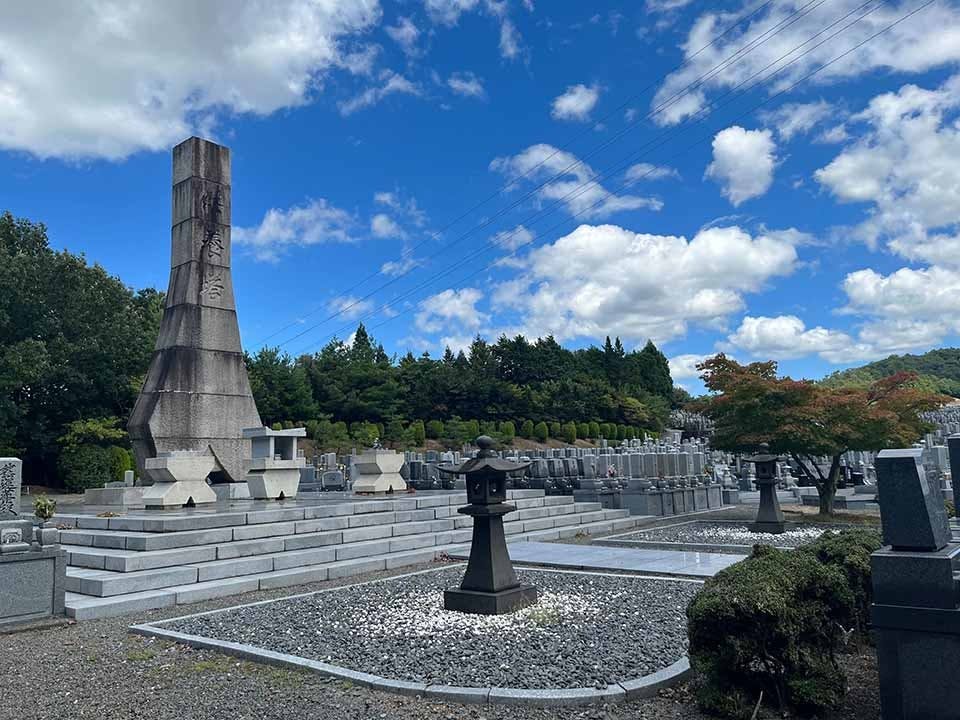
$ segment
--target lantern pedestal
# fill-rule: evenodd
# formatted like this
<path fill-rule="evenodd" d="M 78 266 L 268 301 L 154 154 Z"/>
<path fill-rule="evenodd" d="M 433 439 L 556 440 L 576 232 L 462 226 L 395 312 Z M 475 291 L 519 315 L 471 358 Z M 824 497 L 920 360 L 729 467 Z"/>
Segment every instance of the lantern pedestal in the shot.
<path fill-rule="evenodd" d="M 444 594 L 444 607 L 448 610 L 477 614 L 496 615 L 510 613 L 536 602 L 538 593 L 535 587 L 519 583 L 507 550 L 503 526 L 503 516 L 517 509 L 513 505 L 501 503 L 489 505 L 472 504 L 461 508 L 457 512 L 474 517 L 474 523 L 470 556 L 467 569 L 460 587 L 446 590 Z"/>
<path fill-rule="evenodd" d="M 760 492 L 760 502 L 756 520 L 751 526 L 752 532 L 779 534 L 785 533 L 784 516 L 779 504 L 776 489 L 776 480 L 762 480 L 758 478 L 757 482 Z"/>

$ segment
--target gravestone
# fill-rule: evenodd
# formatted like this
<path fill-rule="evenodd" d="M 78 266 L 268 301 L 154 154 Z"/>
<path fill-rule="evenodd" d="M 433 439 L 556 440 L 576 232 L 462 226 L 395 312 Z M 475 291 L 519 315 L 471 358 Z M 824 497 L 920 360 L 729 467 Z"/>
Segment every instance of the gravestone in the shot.
<path fill-rule="evenodd" d="M 16 458 L 0 458 L 0 521 L 18 518 L 21 491 L 22 475 L 22 462 Z"/>
<path fill-rule="evenodd" d="M 942 499 L 929 485 L 921 461 L 921 450 L 917 449 L 883 450 L 876 459 L 879 499 L 883 523 L 884 543 L 898 550 L 932 551 L 942 548 L 951 541 L 951 532 Z"/>
<path fill-rule="evenodd" d="M 172 255 L 170 279 L 159 335 L 146 379 L 127 426 L 140 469 L 145 469 L 146 461 L 168 451 L 211 451 L 217 460 L 221 480 L 242 481 L 250 443 L 242 437 L 242 429 L 262 426 L 251 391 L 241 348 L 231 273 L 231 165 L 229 148 L 193 136 L 173 149 Z"/>
<path fill-rule="evenodd" d="M 951 478 L 954 507 L 960 509 L 960 434 L 953 434 L 947 440 L 950 467 L 951 469 Z"/>

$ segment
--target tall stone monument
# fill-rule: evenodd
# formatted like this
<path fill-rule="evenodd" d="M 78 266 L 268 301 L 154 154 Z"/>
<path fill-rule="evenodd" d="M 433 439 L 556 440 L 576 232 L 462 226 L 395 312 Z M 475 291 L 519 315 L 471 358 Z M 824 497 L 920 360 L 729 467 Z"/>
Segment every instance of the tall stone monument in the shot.
<path fill-rule="evenodd" d="M 173 149 L 172 253 L 170 281 L 159 336 L 146 379 L 128 426 L 139 468 L 144 469 L 146 460 L 167 452 L 211 450 L 221 469 L 222 481 L 241 481 L 244 473 L 243 462 L 251 442 L 243 437 L 243 429 L 262 425 L 251 391 L 242 355 L 231 273 L 231 165 L 229 148 L 193 136 Z"/>

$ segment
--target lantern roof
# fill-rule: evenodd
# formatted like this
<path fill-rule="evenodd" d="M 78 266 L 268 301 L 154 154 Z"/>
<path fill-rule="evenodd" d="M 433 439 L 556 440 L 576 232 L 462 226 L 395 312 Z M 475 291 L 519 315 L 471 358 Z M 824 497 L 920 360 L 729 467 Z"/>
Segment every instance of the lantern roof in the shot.
<path fill-rule="evenodd" d="M 775 454 L 770 454 L 768 443 L 762 443 L 759 447 L 759 453 L 742 459 L 746 462 L 758 463 L 775 462 L 785 459 L 780 456 Z"/>
<path fill-rule="evenodd" d="M 518 463 L 500 458 L 493 449 L 495 442 L 490 436 L 482 435 L 476 439 L 476 443 L 480 450 L 476 457 L 469 460 L 458 466 L 437 466 L 440 472 L 456 475 L 467 475 L 488 470 L 507 473 L 526 469 L 531 463 Z"/>

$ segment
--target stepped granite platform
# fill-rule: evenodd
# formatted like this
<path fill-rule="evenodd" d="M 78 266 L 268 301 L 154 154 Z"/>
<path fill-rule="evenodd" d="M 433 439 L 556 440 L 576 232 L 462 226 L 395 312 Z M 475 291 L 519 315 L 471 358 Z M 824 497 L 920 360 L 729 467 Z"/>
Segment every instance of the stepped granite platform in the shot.
<path fill-rule="evenodd" d="M 202 601 L 211 598 L 297 585 L 430 562 L 469 547 L 473 519 L 455 512 L 466 500 L 463 490 L 399 495 L 391 498 L 302 497 L 281 502 L 237 500 L 189 510 L 138 510 L 115 516 L 103 516 L 83 511 L 54 517 L 61 529 L 59 540 L 68 553 L 66 610 L 69 616 L 79 620 Z M 603 510 L 598 503 L 575 502 L 571 496 L 545 496 L 542 490 L 510 490 L 509 501 L 519 509 L 507 517 L 504 526 L 509 540 L 556 540 L 581 534 L 600 535 L 628 531 L 644 519 L 622 510 Z"/>

